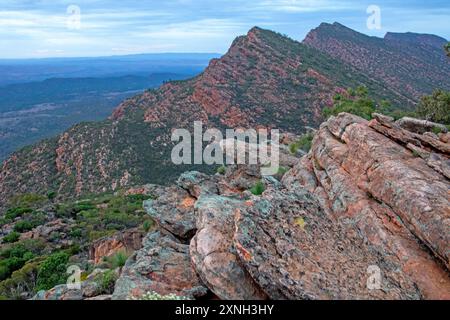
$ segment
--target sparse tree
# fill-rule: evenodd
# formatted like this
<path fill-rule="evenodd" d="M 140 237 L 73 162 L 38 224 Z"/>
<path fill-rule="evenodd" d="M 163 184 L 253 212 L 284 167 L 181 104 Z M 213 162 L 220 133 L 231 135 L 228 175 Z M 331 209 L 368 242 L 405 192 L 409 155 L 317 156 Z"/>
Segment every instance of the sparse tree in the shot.
<path fill-rule="evenodd" d="M 438 89 L 433 92 L 432 95 L 422 97 L 417 109 L 418 115 L 424 119 L 435 122 L 446 124 L 450 124 L 450 92 Z"/>

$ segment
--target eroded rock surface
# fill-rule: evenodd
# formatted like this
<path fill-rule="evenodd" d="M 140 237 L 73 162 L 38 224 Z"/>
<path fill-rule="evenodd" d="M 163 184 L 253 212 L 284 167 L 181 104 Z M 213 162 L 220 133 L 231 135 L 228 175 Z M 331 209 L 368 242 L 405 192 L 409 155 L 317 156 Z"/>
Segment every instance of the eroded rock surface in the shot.
<path fill-rule="evenodd" d="M 207 294 L 207 289 L 201 282 L 191 264 L 191 259 L 189 255 L 189 245 L 183 244 L 172 235 L 157 231 L 146 236 L 143 241 L 143 248 L 130 257 L 123 269 L 120 277 L 116 284 L 112 300 L 124 300 L 139 297 L 148 292 L 155 292 L 162 295 L 174 294 L 180 296 L 192 298 L 196 298 Z"/>
<path fill-rule="evenodd" d="M 258 287 L 243 266 L 233 245 L 232 241 L 234 230 L 234 219 L 235 211 L 244 204 L 241 201 L 217 195 L 207 195 L 200 197 L 196 204 L 197 226 L 198 231 L 196 235 L 192 240 L 190 246 L 190 252 L 194 266 L 200 277 L 204 282 L 216 295 L 222 299 L 235 300 L 247 300 L 264 299 L 268 296 Z"/>
<path fill-rule="evenodd" d="M 397 265 L 370 248 L 354 226 L 337 223 L 328 216 L 309 192 L 288 192 L 284 190 L 267 190 L 261 198 L 254 199 L 241 209 L 236 218 L 235 245 L 243 262 L 253 277 L 272 299 L 411 299 L 420 298 L 420 293 L 411 281 L 401 273 L 397 273 Z M 381 290 L 369 290 L 367 286 L 368 269 L 372 264 L 381 267 L 383 275 Z"/>
<path fill-rule="evenodd" d="M 190 239 L 195 233 L 195 218 L 193 214 L 193 210 L 196 199 L 189 194 L 186 190 L 176 186 L 172 186 L 165 189 L 158 198 L 154 200 L 152 199 L 144 202 L 144 208 L 151 217 L 157 222 L 160 227 L 181 238 L 186 239 Z"/>
<path fill-rule="evenodd" d="M 418 287 L 423 298 L 449 299 L 450 279 L 448 273 L 448 257 L 450 216 L 449 181 L 442 173 L 434 169 L 422 158 L 406 147 L 408 143 L 413 143 L 428 151 L 437 153 L 448 162 L 448 156 L 433 146 L 445 147 L 425 135 L 420 135 L 409 132 L 379 117 L 369 122 L 348 114 L 341 114 L 322 125 L 314 140 L 311 153 L 300 161 L 298 165 L 284 177 L 283 183 L 290 191 L 297 192 L 302 188 L 311 192 L 319 202 L 324 210 L 338 223 L 356 226 L 358 232 L 379 255 L 390 257 L 398 267 L 398 272 L 404 274 Z"/>
<path fill-rule="evenodd" d="M 316 131 L 311 151 L 300 159 L 286 154 L 288 171 L 280 181 L 280 177 L 261 177 L 259 166 L 228 166 L 224 172 L 211 176 L 196 172 L 188 172 L 182 175 L 175 186 L 159 189 L 157 199 L 146 203 L 147 212 L 157 221 L 162 231 L 147 236 L 143 248 L 130 258 L 116 286 L 115 299 L 122 299 L 152 291 L 162 294 L 175 294 L 193 298 L 205 295 L 208 289 L 222 299 L 450 299 L 449 254 L 450 207 L 449 158 L 447 134 L 417 133 L 406 130 L 384 115 L 374 115 L 374 120 L 368 121 L 350 114 L 342 114 L 331 118 Z M 248 191 L 259 180 L 265 185 L 265 191 L 258 197 Z"/>

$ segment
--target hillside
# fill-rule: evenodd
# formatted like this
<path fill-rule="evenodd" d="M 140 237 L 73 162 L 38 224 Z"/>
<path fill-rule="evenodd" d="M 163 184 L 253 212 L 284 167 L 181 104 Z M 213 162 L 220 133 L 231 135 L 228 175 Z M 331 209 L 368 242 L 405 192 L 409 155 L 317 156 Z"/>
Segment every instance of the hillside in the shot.
<path fill-rule="evenodd" d="M 166 73 L 143 76 L 136 76 L 132 75 L 120 77 L 92 78 L 60 78 L 50 79 L 40 82 L 22 83 L 0 87 L 0 161 L 4 160 L 13 152 L 20 148 L 61 133 L 76 124 L 85 121 L 98 121 L 106 119 L 117 105 L 126 99 L 144 91 L 145 89 L 158 87 L 166 81 L 172 80 L 187 79 L 188 75 Z"/>
<path fill-rule="evenodd" d="M 424 132 L 432 128 L 416 126 L 410 129 L 406 123 L 378 114 L 370 121 L 348 113 L 341 113 L 323 123 L 314 135 L 309 153 L 300 158 L 289 153 L 287 145 L 281 145 L 283 171 L 273 177 L 262 177 L 258 166 L 228 166 L 213 176 L 194 171 L 181 174 L 177 181 L 167 186 L 147 185 L 114 195 L 103 195 L 76 202 L 56 203 L 44 197 L 21 197 L 8 211 L 1 228 L 0 267 L 0 298 L 47 300 L 158 300 L 162 299 L 279 300 L 449 300 L 450 294 L 448 231 L 450 218 L 449 179 L 450 133 Z M 81 289 L 72 290 L 65 283 L 65 266 L 74 263 L 82 267 Z"/>
<path fill-rule="evenodd" d="M 170 160 L 171 145 L 170 136 L 172 128 L 192 128 L 193 122 L 201 120 L 206 126 L 224 128 L 247 127 L 268 127 L 294 133 L 303 133 L 305 126 L 318 126 L 323 119 L 321 113 L 323 108 L 331 104 L 332 97 L 348 88 L 363 84 L 379 99 L 387 99 L 399 106 L 407 105 L 409 101 L 407 97 L 392 90 L 382 82 L 372 80 L 368 75 L 313 48 L 270 31 L 254 28 L 246 35 L 236 39 L 229 50 L 222 58 L 212 60 L 205 71 L 193 79 L 168 83 L 156 90 L 149 90 L 125 101 L 117 108 L 109 120 L 97 123 L 81 123 L 57 137 L 26 148 L 14 154 L 4 162 L 0 177 L 0 206 L 5 205 L 9 198 L 19 193 L 31 192 L 45 194 L 53 190 L 59 198 L 75 197 L 85 194 L 112 191 L 125 187 L 151 182 L 164 184 L 176 178 L 179 173 L 191 169 L 184 166 L 174 166 Z"/>
<path fill-rule="evenodd" d="M 450 64 L 444 52 L 445 39 L 436 36 L 410 33 L 388 33 L 384 38 L 371 37 L 357 32 L 338 23 L 330 24 L 324 23 L 308 34 L 303 43 L 319 50 L 343 62 L 356 68 L 380 83 L 380 85 L 388 87 L 402 95 L 409 100 L 408 104 L 402 107 L 412 107 L 422 95 L 429 94 L 436 88 L 450 90 Z"/>

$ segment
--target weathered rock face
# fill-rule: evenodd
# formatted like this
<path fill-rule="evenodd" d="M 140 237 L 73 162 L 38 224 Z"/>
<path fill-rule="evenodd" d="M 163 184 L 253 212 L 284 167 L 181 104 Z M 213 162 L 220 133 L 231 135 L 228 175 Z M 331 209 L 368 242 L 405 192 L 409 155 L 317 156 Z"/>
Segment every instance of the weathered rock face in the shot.
<path fill-rule="evenodd" d="M 439 157 L 442 161 L 438 161 L 440 166 L 444 167 L 448 166 L 448 154 L 445 149 L 450 146 L 428 135 L 419 135 L 404 130 L 382 117 L 378 117 L 370 122 L 348 114 L 341 114 L 322 125 L 314 140 L 312 152 L 284 177 L 283 184 L 294 193 L 303 188 L 311 192 L 331 218 L 337 223 L 356 226 L 356 230 L 379 255 L 389 258 L 391 265 L 397 265 L 397 273 L 402 274 L 417 286 L 423 298 L 448 299 L 450 294 L 450 279 L 448 273 L 449 258 L 448 256 L 450 216 L 449 181 L 447 177 L 410 149 L 409 145 L 413 145 Z M 444 268 L 438 260 L 448 267 Z"/>
<path fill-rule="evenodd" d="M 357 229 L 352 225 L 336 223 L 321 209 L 319 204 L 309 192 L 286 192 L 286 190 L 267 190 L 261 198 L 251 201 L 241 209 L 236 218 L 235 245 L 243 262 L 254 278 L 272 299 L 403 299 L 420 298 L 420 292 L 415 288 L 414 283 L 402 274 L 397 274 L 397 265 L 392 263 L 388 258 L 379 255 L 367 245 L 364 238 L 360 236 Z M 368 268 L 372 265 L 380 266 L 384 275 L 381 290 L 369 290 L 367 286 Z"/>
<path fill-rule="evenodd" d="M 217 195 L 208 195 L 200 197 L 196 203 L 197 227 L 198 231 L 196 235 L 192 240 L 190 246 L 190 252 L 194 266 L 200 277 L 209 288 L 221 299 L 236 300 L 247 300 L 264 299 L 268 296 L 259 288 L 242 265 L 232 242 L 234 230 L 234 219 L 235 211 L 244 204 L 241 201 Z"/>
<path fill-rule="evenodd" d="M 93 260 L 95 264 L 102 262 L 103 258 L 111 256 L 120 251 L 132 252 L 141 248 L 142 241 L 143 235 L 142 231 L 138 230 L 127 230 L 111 237 L 103 238 L 96 241 L 92 244 L 90 250 L 89 255 L 91 260 Z"/>
<path fill-rule="evenodd" d="M 207 288 L 203 286 L 191 264 L 188 245 L 183 244 L 172 235 L 157 231 L 146 236 L 143 241 L 143 248 L 135 253 L 127 262 L 123 269 L 120 277 L 116 284 L 113 296 L 113 300 L 123 300 L 135 297 L 139 297 L 148 292 L 155 292 L 161 295 L 175 294 L 179 296 L 194 298 L 200 297 L 207 294 Z"/>
<path fill-rule="evenodd" d="M 193 213 L 195 198 L 193 197 L 185 190 L 176 186 L 166 188 L 156 200 L 148 200 L 144 202 L 144 208 L 151 217 L 157 222 L 159 226 L 177 236 L 184 239 L 190 239 L 195 232 L 195 219 Z"/>
<path fill-rule="evenodd" d="M 340 114 L 323 124 L 315 135 L 311 151 L 301 159 L 289 160 L 296 165 L 279 181 L 272 177 L 261 177 L 258 166 L 229 166 L 222 175 L 209 176 L 196 172 L 187 172 L 180 177 L 176 186 L 161 189 L 156 200 L 147 203 L 146 209 L 164 231 L 148 235 L 143 246 L 128 262 L 116 286 L 115 299 L 122 299 L 152 291 L 195 297 L 206 294 L 207 288 L 222 299 L 450 299 L 449 258 L 448 254 L 450 218 L 449 179 L 447 174 L 449 165 L 449 145 L 444 135 L 423 134 L 407 131 L 385 116 L 375 114 L 372 122 L 349 114 Z M 257 181 L 262 181 L 266 188 L 261 196 L 254 196 L 248 190 Z"/>

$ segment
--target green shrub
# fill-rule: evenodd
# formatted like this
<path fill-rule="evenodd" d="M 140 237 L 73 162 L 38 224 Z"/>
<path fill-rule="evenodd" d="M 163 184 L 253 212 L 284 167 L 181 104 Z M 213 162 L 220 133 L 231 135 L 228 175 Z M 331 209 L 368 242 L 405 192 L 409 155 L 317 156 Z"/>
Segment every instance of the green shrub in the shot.
<path fill-rule="evenodd" d="M 289 169 L 285 167 L 282 167 L 282 166 L 278 168 L 277 175 L 283 176 L 284 174 L 288 172 Z"/>
<path fill-rule="evenodd" d="M 221 166 L 217 169 L 217 173 L 221 175 L 224 175 L 226 172 L 226 168 L 225 166 Z"/>
<path fill-rule="evenodd" d="M 3 242 L 6 243 L 14 243 L 18 241 L 20 237 L 20 233 L 14 231 L 12 232 L 3 238 Z"/>
<path fill-rule="evenodd" d="M 107 258 L 106 259 L 110 264 L 112 269 L 121 268 L 124 266 L 129 256 L 129 255 L 126 251 L 122 250 Z"/>
<path fill-rule="evenodd" d="M 47 193 L 47 197 L 49 200 L 53 200 L 55 199 L 57 194 L 55 193 L 57 192 L 51 191 Z"/>
<path fill-rule="evenodd" d="M 324 109 L 323 113 L 326 118 L 337 115 L 340 113 L 345 112 L 353 114 L 361 117 L 368 120 L 372 119 L 372 113 L 376 112 L 376 102 L 368 97 L 368 91 L 366 87 L 361 86 L 354 90 L 352 89 L 347 90 L 349 97 L 343 97 L 342 95 L 338 95 L 333 98 L 334 102 L 333 107 Z"/>
<path fill-rule="evenodd" d="M 440 135 L 438 134 L 442 133 L 442 129 L 439 127 L 435 126 L 434 128 L 433 126 L 432 132 L 437 135 Z"/>
<path fill-rule="evenodd" d="M 40 208 L 43 204 L 47 202 L 47 197 L 41 195 L 30 193 L 28 194 L 24 194 L 13 197 L 10 203 L 12 207 Z"/>
<path fill-rule="evenodd" d="M 21 233 L 29 231 L 33 229 L 34 227 L 32 223 L 26 220 L 25 220 L 17 222 L 14 226 L 14 231 Z"/>
<path fill-rule="evenodd" d="M 254 195 L 258 196 L 262 195 L 262 194 L 265 190 L 265 186 L 263 182 L 262 181 L 258 181 L 250 190 L 250 192 Z"/>
<path fill-rule="evenodd" d="M 42 264 L 39 270 L 37 278 L 37 290 L 49 290 L 57 285 L 65 283 L 68 277 L 68 274 L 66 274 L 68 259 L 69 261 L 69 255 L 65 252 L 58 252 L 49 256 Z"/>
<path fill-rule="evenodd" d="M 115 283 L 117 280 L 117 276 L 114 270 L 108 270 L 102 274 L 100 282 L 100 287 L 103 294 L 110 294 L 114 291 Z"/>
<path fill-rule="evenodd" d="M 9 279 L 0 282 L 0 295 L 7 297 L 8 299 L 12 299 L 16 300 L 23 299 L 23 293 L 29 298 L 35 293 L 36 281 L 38 271 L 40 264 L 42 260 L 38 258 L 31 261 L 25 264 L 20 270 L 14 271 Z"/>
<path fill-rule="evenodd" d="M 433 92 L 432 95 L 427 96 L 423 96 L 417 108 L 417 114 L 424 119 L 435 122 L 446 124 L 450 124 L 450 92 L 438 89 Z"/>
<path fill-rule="evenodd" d="M 21 216 L 26 213 L 31 213 L 33 210 L 31 208 L 27 208 L 17 207 L 16 208 L 12 208 L 8 209 L 5 215 L 5 218 L 8 219 L 14 220 L 16 218 Z"/>
<path fill-rule="evenodd" d="M 295 153 L 296 155 L 299 149 L 296 143 L 292 143 L 289 145 L 289 149 L 290 153 L 295 155 Z"/>
<path fill-rule="evenodd" d="M 296 154 L 300 148 L 302 150 L 305 152 L 309 152 L 311 148 L 312 144 L 312 139 L 313 141 L 314 136 L 312 133 L 308 133 L 303 135 L 295 142 L 289 145 L 289 149 L 292 154 Z"/>
<path fill-rule="evenodd" d="M 26 262 L 34 258 L 35 255 L 22 243 L 16 243 L 0 251 L 0 257 L 3 259 L 0 259 L 0 281 L 6 279 L 15 271 L 23 267 Z"/>
<path fill-rule="evenodd" d="M 72 238 L 81 238 L 83 237 L 83 233 L 82 229 L 78 228 L 75 228 L 70 231 L 69 236 Z"/>
<path fill-rule="evenodd" d="M 151 220 L 145 220 L 143 224 L 143 229 L 147 234 L 153 226 L 153 221 Z"/>

